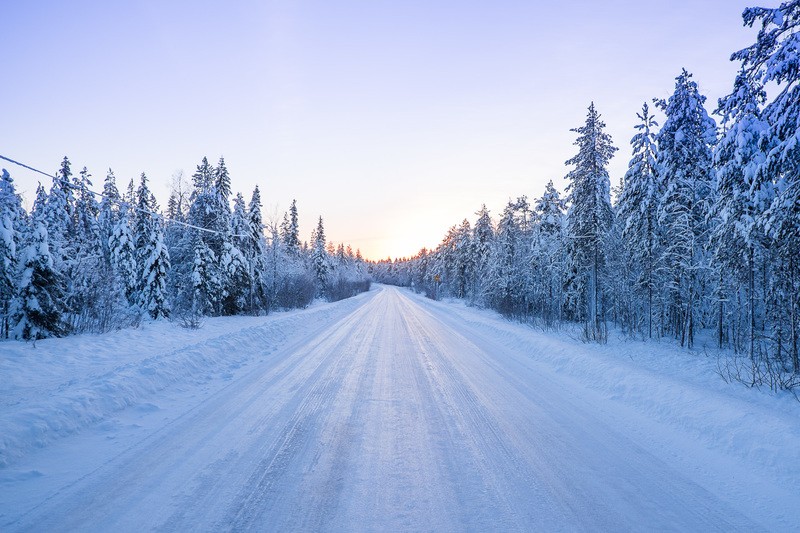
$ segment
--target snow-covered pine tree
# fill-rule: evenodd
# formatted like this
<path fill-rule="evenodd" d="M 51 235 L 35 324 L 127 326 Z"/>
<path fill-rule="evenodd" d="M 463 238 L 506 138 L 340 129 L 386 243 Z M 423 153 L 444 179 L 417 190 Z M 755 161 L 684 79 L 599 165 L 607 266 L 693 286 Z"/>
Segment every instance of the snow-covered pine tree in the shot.
<path fill-rule="evenodd" d="M 39 213 L 41 220 L 45 220 L 43 218 L 47 208 L 46 206 L 48 198 L 47 192 L 45 190 L 43 185 L 40 182 L 37 184 L 36 195 L 31 212 L 31 216 L 35 213 Z"/>
<path fill-rule="evenodd" d="M 432 259 L 431 265 L 434 276 L 438 276 L 438 285 L 436 288 L 437 298 L 446 295 L 451 295 L 455 296 L 457 290 L 456 245 L 458 228 L 454 225 L 449 228 L 444 238 L 435 250 Z M 392 273 L 393 283 L 402 284 L 402 280 L 400 278 L 401 268 L 395 268 L 399 266 L 396 261 L 392 263 Z"/>
<path fill-rule="evenodd" d="M 230 177 L 223 157 L 220 157 L 218 165 L 214 170 L 214 182 L 213 186 L 215 205 L 212 210 L 214 215 L 212 228 L 215 233 L 206 236 L 209 245 L 221 262 L 218 266 L 217 275 L 221 284 L 219 313 L 226 315 L 239 313 L 240 309 L 235 301 L 242 298 L 242 294 L 236 294 L 240 289 L 234 285 L 242 282 L 231 277 L 232 275 L 241 276 L 240 272 L 233 274 L 230 269 L 237 270 L 234 266 L 241 257 L 241 251 L 236 248 L 231 241 L 231 213 L 230 206 L 231 184 Z M 226 264 L 221 263 L 228 260 Z"/>
<path fill-rule="evenodd" d="M 756 283 L 758 266 L 764 264 L 767 242 L 763 230 L 757 223 L 774 196 L 772 183 L 760 183 L 757 178 L 759 169 L 767 156 L 762 148 L 770 126 L 762 119 L 760 107 L 765 100 L 766 95 L 761 87 L 753 86 L 743 71 L 736 76 L 733 93 L 720 100 L 717 112 L 724 117 L 725 132 L 715 150 L 716 182 L 716 200 L 710 213 L 714 221 L 710 237 L 714 266 L 719 275 L 721 296 L 734 303 L 733 333 L 747 332 L 748 348 L 751 358 L 755 358 L 757 318 L 760 312 L 757 308 Z M 740 296 L 741 290 L 745 291 L 747 320 L 743 323 L 739 305 L 735 305 Z M 722 313 L 720 313 L 720 341 L 722 341 Z M 742 342 L 734 337 L 734 345 L 741 348 Z M 769 197 L 767 202 L 755 200 Z"/>
<path fill-rule="evenodd" d="M 524 226 L 527 215 L 520 213 L 527 208 L 527 200 L 523 197 L 514 202 L 509 201 L 498 224 L 494 242 L 487 291 L 489 304 L 501 313 L 507 316 L 519 316 L 525 309 L 525 278 L 522 271 L 525 267 L 526 257 L 524 242 Z"/>
<path fill-rule="evenodd" d="M 16 291 L 19 247 L 20 243 L 20 228 L 24 220 L 25 214 L 21 206 L 21 200 L 15 189 L 13 180 L 7 170 L 3 168 L 0 173 L 0 339 L 8 338 L 10 326 L 10 305 Z"/>
<path fill-rule="evenodd" d="M 537 290 L 541 293 L 541 298 L 538 308 L 545 325 L 552 326 L 556 320 L 561 319 L 561 310 L 563 299 L 563 283 L 566 258 L 565 257 L 564 235 L 566 204 L 550 179 L 541 198 L 536 201 L 534 208 L 535 215 L 537 222 L 536 241 L 534 247 L 535 254 L 532 258 L 532 264 L 538 275 Z"/>
<path fill-rule="evenodd" d="M 46 201 L 44 208 L 42 220 L 46 227 L 48 235 L 50 250 L 52 254 L 56 270 L 60 272 L 67 272 L 74 256 L 70 243 L 71 236 L 75 233 L 74 220 L 74 209 L 75 201 L 72 189 L 71 178 L 72 174 L 69 159 L 65 156 L 59 170 L 56 175 Z"/>
<path fill-rule="evenodd" d="M 221 261 L 223 268 L 226 272 L 228 281 L 227 294 L 223 303 L 223 313 L 228 314 L 238 314 L 249 307 L 249 294 L 251 289 L 252 261 L 252 252 L 254 248 L 251 240 L 245 202 L 240 192 L 234 196 L 231 218 L 231 239 L 225 244 Z"/>
<path fill-rule="evenodd" d="M 233 315 L 241 313 L 247 307 L 248 294 L 250 286 L 250 274 L 247 260 L 237 246 L 227 240 L 223 246 L 223 251 L 220 260 L 220 265 L 225 281 L 225 287 L 223 291 L 222 309 L 224 315 Z"/>
<path fill-rule="evenodd" d="M 329 273 L 331 269 L 330 260 L 326 247 L 326 239 L 322 217 L 320 216 L 318 220 L 318 224 L 312 236 L 313 247 L 311 253 L 311 261 L 318 284 L 319 292 L 324 295 L 326 294 Z"/>
<path fill-rule="evenodd" d="M 539 233 L 547 235 L 559 235 L 563 232 L 564 226 L 564 218 L 566 210 L 566 202 L 561 198 L 551 179 L 546 186 L 542 197 L 537 200 L 534 207 L 535 215 L 539 225 Z"/>
<path fill-rule="evenodd" d="M 691 78 L 691 74 L 684 69 L 676 79 L 675 91 L 667 101 L 656 102 L 666 115 L 665 123 L 656 136 L 659 158 L 659 178 L 664 189 L 664 195 L 659 207 L 658 222 L 662 230 L 662 257 L 667 277 L 666 281 L 669 300 L 667 326 L 684 345 L 693 346 L 695 328 L 703 323 L 700 306 L 705 296 L 703 289 L 708 285 L 708 261 L 706 256 L 709 202 L 714 173 L 712 149 L 716 140 L 716 125 L 703 106 L 706 98 L 699 93 L 697 85 Z"/>
<path fill-rule="evenodd" d="M 283 235 L 283 241 L 290 254 L 297 254 L 300 249 L 299 231 L 298 216 L 298 212 L 296 204 L 296 200 L 293 199 L 289 210 L 288 225 L 285 227 Z"/>
<path fill-rule="evenodd" d="M 168 299 L 171 304 L 171 316 L 177 317 L 181 323 L 192 327 L 198 324 L 199 315 L 193 314 L 194 291 L 192 283 L 192 271 L 194 267 L 194 230 L 187 228 L 183 223 L 188 223 L 188 211 L 192 201 L 196 196 L 196 190 L 190 191 L 191 187 L 184 178 L 182 171 L 178 171 L 173 176 L 171 184 L 167 215 L 168 222 L 165 228 L 165 242 L 168 249 L 170 260 L 170 267 L 167 277 L 167 287 Z"/>
<path fill-rule="evenodd" d="M 108 246 L 111 266 L 119 289 L 124 296 L 129 306 L 137 305 L 139 282 L 137 268 L 136 253 L 133 234 L 131 227 L 130 211 L 127 202 L 122 202 L 119 206 L 117 217 L 108 239 Z"/>
<path fill-rule="evenodd" d="M 604 339 L 604 322 L 603 291 L 600 285 L 606 260 L 604 247 L 606 235 L 613 221 L 613 213 L 610 201 L 610 183 L 607 166 L 617 149 L 612 143 L 610 135 L 604 132 L 605 125 L 592 102 L 589 107 L 585 125 L 571 129 L 579 135 L 574 144 L 578 146 L 578 153 L 564 164 L 575 166 L 567 175 L 570 207 L 567 216 L 567 234 L 571 262 L 576 273 L 572 289 L 580 303 L 576 318 L 586 321 L 586 332 L 590 338 Z"/>
<path fill-rule="evenodd" d="M 74 192 L 73 227 L 74 231 L 69 240 L 73 255 L 70 267 L 65 273 L 71 281 L 70 290 L 67 296 L 67 305 L 72 311 L 72 329 L 76 331 L 104 331 L 110 327 L 113 314 L 113 308 L 117 304 L 113 281 L 106 259 L 105 248 L 101 240 L 101 232 L 98 222 L 99 207 L 92 191 L 91 175 L 84 166 L 80 173 L 73 178 L 72 188 Z"/>
<path fill-rule="evenodd" d="M 467 297 L 470 286 L 470 281 L 474 275 L 475 265 L 475 260 L 471 235 L 473 231 L 468 220 L 464 219 L 459 227 L 457 228 L 454 243 L 454 267 L 455 295 L 459 298 L 463 298 Z"/>
<path fill-rule="evenodd" d="M 273 257 L 273 269 L 271 283 L 267 284 L 267 270 L 266 257 L 267 245 L 264 234 L 264 225 L 262 215 L 262 202 L 259 188 L 256 184 L 248 204 L 247 219 L 248 231 L 250 238 L 248 243 L 249 251 L 246 257 L 248 262 L 249 278 L 251 285 L 248 298 L 248 302 L 251 314 L 256 314 L 262 309 L 267 311 L 275 297 L 275 291 L 277 258 Z M 273 252 L 277 255 L 277 247 L 279 243 L 277 236 L 273 234 L 272 243 Z"/>
<path fill-rule="evenodd" d="M 221 288 L 219 279 L 215 276 L 217 259 L 213 252 L 203 239 L 199 232 L 194 231 L 194 256 L 191 276 L 193 291 L 191 306 L 192 316 L 194 317 L 212 313 Z"/>
<path fill-rule="evenodd" d="M 243 195 L 237 192 L 233 199 L 233 207 L 231 213 L 231 225 L 232 243 L 241 250 L 244 255 L 249 257 L 252 249 L 252 239 L 250 236 L 250 232 L 247 208 Z"/>
<path fill-rule="evenodd" d="M 166 297 L 166 276 L 170 265 L 168 251 L 165 243 L 160 221 L 154 213 L 156 208 L 155 199 L 148 187 L 146 175 L 142 173 L 139 187 L 136 193 L 136 203 L 137 211 L 134 232 L 134 240 L 139 274 L 138 279 L 139 294 L 138 301 L 139 308 L 153 319 L 169 316 L 169 309 Z"/>
<path fill-rule="evenodd" d="M 762 113 L 762 117 L 770 126 L 764 140 L 766 159 L 758 168 L 757 179 L 760 191 L 767 191 L 766 183 L 774 183 L 775 197 L 759 221 L 770 240 L 778 261 L 774 266 L 774 275 L 770 283 L 768 299 L 775 304 L 771 313 L 773 349 L 776 359 L 782 362 L 796 374 L 800 374 L 800 259 L 800 151 L 800 44 L 800 0 L 783 1 L 778 8 L 747 8 L 742 15 L 746 26 L 761 25 L 754 44 L 732 55 L 731 60 L 741 61 L 744 75 L 755 88 L 774 86 L 777 94 L 769 100 Z M 764 200 L 756 190 L 755 200 L 758 205 Z"/>
<path fill-rule="evenodd" d="M 489 271 L 489 264 L 494 237 L 494 230 L 490 214 L 484 203 L 480 210 L 476 212 L 477 218 L 473 230 L 472 240 L 473 244 L 473 258 L 474 266 L 470 292 L 474 302 L 483 297 L 484 285 L 484 281 Z"/>
<path fill-rule="evenodd" d="M 126 202 L 132 206 L 136 204 L 136 189 L 135 182 L 133 178 L 131 178 L 127 186 L 126 191 L 121 199 Z"/>
<path fill-rule="evenodd" d="M 423 247 L 414 258 L 411 259 L 410 285 L 413 290 L 424 293 L 429 297 L 433 297 L 433 291 L 432 282 L 428 273 L 430 255 L 427 248 Z"/>
<path fill-rule="evenodd" d="M 65 308 L 62 289 L 63 284 L 54 268 L 54 262 L 50 251 L 47 230 L 43 220 L 43 213 L 34 211 L 30 226 L 25 237 L 25 246 L 20 256 L 21 271 L 15 297 L 11 307 L 12 321 L 14 325 L 12 335 L 16 338 L 26 340 L 36 340 L 54 336 L 59 337 L 68 334 L 68 327 L 64 319 Z"/>
<path fill-rule="evenodd" d="M 113 171 L 109 168 L 104 182 L 103 195 L 100 201 L 97 222 L 99 230 L 100 238 L 106 257 L 110 257 L 108 243 L 118 219 L 121 199 L 116 183 L 116 179 Z"/>
<path fill-rule="evenodd" d="M 657 151 L 654 128 L 658 125 L 650 112 L 648 104 L 644 102 L 641 113 L 636 114 L 640 122 L 635 127 L 637 132 L 631 140 L 633 154 L 623 181 L 622 190 L 616 207 L 622 228 L 623 251 L 628 257 L 628 262 L 634 269 L 635 279 L 631 280 L 645 301 L 648 338 L 653 336 L 653 309 L 655 292 L 657 288 L 657 261 L 660 256 L 657 211 L 663 192 L 657 173 Z"/>
<path fill-rule="evenodd" d="M 230 207 L 231 185 L 231 180 L 225 163 L 224 158 L 220 157 L 218 167 L 214 169 L 214 187 L 217 202 L 216 211 L 215 229 L 224 235 L 223 242 L 230 241 L 230 219 L 231 211 Z"/>
<path fill-rule="evenodd" d="M 232 193 L 231 186 L 231 180 L 227 168 L 225 164 L 224 157 L 220 157 L 218 164 L 214 172 L 215 177 L 214 182 L 217 192 L 226 204 L 226 206 Z"/>
<path fill-rule="evenodd" d="M 74 193 L 74 210 L 73 215 L 76 234 L 83 238 L 97 239 L 97 220 L 99 212 L 99 206 L 91 190 L 93 185 L 91 181 L 92 176 L 85 166 L 80 173 L 74 177 L 72 186 Z"/>
<path fill-rule="evenodd" d="M 216 259 L 221 258 L 225 244 L 230 238 L 229 209 L 226 202 L 219 193 L 217 188 L 215 171 L 204 156 L 193 177 L 195 189 L 191 197 L 191 204 L 188 215 L 188 224 L 207 230 L 203 231 L 198 235 L 210 249 Z M 218 316 L 222 311 L 222 303 L 227 284 L 226 275 L 217 261 L 208 265 L 209 275 L 214 281 L 215 286 L 219 287 L 221 291 L 208 293 L 213 303 L 210 309 L 204 311 Z"/>
<path fill-rule="evenodd" d="M 160 219 L 156 219 L 151 227 L 151 235 L 143 251 L 142 287 L 139 307 L 153 319 L 165 318 L 169 316 L 169 307 L 166 297 L 166 282 L 167 272 L 170 266 L 168 250 L 164 241 L 164 236 Z"/>
<path fill-rule="evenodd" d="M 196 171 L 192 176 L 195 189 L 195 194 L 207 191 L 212 187 L 215 177 L 215 172 L 213 166 L 208 161 L 207 157 L 204 156 Z"/>

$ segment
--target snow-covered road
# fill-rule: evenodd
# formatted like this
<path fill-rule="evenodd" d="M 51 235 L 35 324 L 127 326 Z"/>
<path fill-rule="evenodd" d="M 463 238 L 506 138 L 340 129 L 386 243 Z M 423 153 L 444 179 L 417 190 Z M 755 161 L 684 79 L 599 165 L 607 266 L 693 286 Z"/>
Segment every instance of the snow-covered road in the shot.
<path fill-rule="evenodd" d="M 798 511 L 785 508 L 793 499 L 790 487 L 771 486 L 769 495 L 752 495 L 770 483 L 766 474 L 695 442 L 675 429 L 616 402 L 541 363 L 534 355 L 488 329 L 477 328 L 443 307 L 389 287 L 376 289 L 340 314 L 313 326 L 311 334 L 294 340 L 235 374 L 234 379 L 207 389 L 184 387 L 181 395 L 148 410 L 147 405 L 121 412 L 110 427 L 100 426 L 62 439 L 22 459 L 0 483 L 0 530 L 188 531 L 207 530 L 285 530 L 484 531 L 625 530 L 760 531 L 791 524 Z M 769 503 L 783 510 L 762 508 Z"/>

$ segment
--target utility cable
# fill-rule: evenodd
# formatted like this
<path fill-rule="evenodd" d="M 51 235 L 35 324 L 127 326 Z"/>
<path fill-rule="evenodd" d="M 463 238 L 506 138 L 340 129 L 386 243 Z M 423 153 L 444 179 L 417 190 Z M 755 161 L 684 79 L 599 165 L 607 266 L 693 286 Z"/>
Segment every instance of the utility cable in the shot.
<path fill-rule="evenodd" d="M 197 226 L 178 220 L 165 218 L 160 214 L 125 202 L 126 206 L 135 210 L 172 223 L 181 225 L 185 227 L 222 236 L 227 236 L 243 238 L 254 237 L 251 235 L 240 235 L 236 234 L 230 235 L 214 230 Z M 2 159 L 48 177 L 54 180 L 62 179 L 35 168 L 2 155 L 0 155 L 0 159 Z M 100 193 L 87 189 L 86 190 L 91 194 L 97 197 L 108 200 L 113 202 L 114 200 Z M 124 202 L 117 201 L 117 206 Z M 68 183 L 68 187 L 76 188 Z"/>

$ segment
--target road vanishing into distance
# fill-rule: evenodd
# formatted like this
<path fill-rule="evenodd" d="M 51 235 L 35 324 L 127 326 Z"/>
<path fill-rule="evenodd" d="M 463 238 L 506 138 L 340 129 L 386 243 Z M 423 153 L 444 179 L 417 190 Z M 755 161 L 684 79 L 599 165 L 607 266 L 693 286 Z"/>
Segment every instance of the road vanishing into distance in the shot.
<path fill-rule="evenodd" d="M 747 499 L 747 487 L 738 487 L 739 480 L 725 481 L 725 460 L 685 460 L 679 431 L 653 422 L 537 362 L 536 356 L 498 333 L 476 327 L 440 305 L 396 288 L 378 286 L 339 314 L 312 326 L 313 334 L 291 339 L 276 350 L 236 373 L 233 379 L 210 387 L 182 385 L 175 398 L 153 408 L 126 409 L 112 429 L 100 427 L 59 440 L 41 451 L 40 463 L 61 466 L 59 481 L 15 483 L 13 494 L 0 483 L 0 500 L 4 500 L 0 530 L 71 531 L 364 531 L 642 531 L 665 530 L 712 531 L 758 531 L 771 528 L 736 499 Z"/>

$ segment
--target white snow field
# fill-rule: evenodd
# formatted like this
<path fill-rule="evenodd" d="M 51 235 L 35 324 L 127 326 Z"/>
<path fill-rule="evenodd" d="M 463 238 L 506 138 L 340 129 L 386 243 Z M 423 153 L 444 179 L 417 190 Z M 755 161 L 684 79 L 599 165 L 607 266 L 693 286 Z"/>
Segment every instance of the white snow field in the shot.
<path fill-rule="evenodd" d="M 35 346 L 13 342 L 0 344 L 0 531 L 223 531 L 227 530 L 302 531 L 779 531 L 796 530 L 800 521 L 800 403 L 788 395 L 775 395 L 724 383 L 713 372 L 713 360 L 700 354 L 681 352 L 667 344 L 613 341 L 602 347 L 508 322 L 489 312 L 450 303 L 433 302 L 400 289 L 377 286 L 372 291 L 344 301 L 266 317 L 211 319 L 197 332 L 166 323 L 148 324 L 137 330 L 42 341 Z"/>

